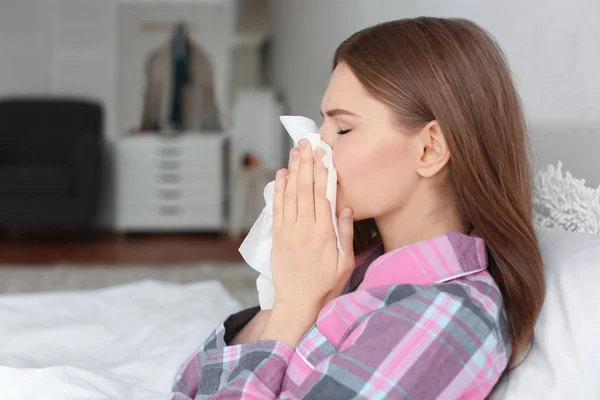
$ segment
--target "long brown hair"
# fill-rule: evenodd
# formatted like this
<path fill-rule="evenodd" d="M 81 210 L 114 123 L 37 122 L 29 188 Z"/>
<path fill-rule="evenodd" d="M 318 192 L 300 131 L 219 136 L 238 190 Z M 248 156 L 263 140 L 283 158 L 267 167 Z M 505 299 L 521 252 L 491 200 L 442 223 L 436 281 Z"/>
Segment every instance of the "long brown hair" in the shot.
<path fill-rule="evenodd" d="M 438 121 L 449 147 L 451 158 L 446 168 L 447 187 L 461 214 L 463 224 L 470 230 L 476 230 L 484 239 L 488 249 L 489 271 L 501 290 L 512 343 L 511 365 L 530 340 L 545 294 L 542 260 L 532 221 L 532 179 L 529 158 L 529 145 L 521 104 L 503 53 L 492 37 L 476 24 L 468 20 L 423 17 L 386 22 L 357 32 L 342 43 L 335 52 L 334 67 L 343 62 L 347 64 L 365 88 L 374 96 L 389 106 L 403 127 L 419 129 L 434 119 Z M 355 249 L 357 253 L 381 239 L 374 222 L 370 219 L 355 223 Z"/>

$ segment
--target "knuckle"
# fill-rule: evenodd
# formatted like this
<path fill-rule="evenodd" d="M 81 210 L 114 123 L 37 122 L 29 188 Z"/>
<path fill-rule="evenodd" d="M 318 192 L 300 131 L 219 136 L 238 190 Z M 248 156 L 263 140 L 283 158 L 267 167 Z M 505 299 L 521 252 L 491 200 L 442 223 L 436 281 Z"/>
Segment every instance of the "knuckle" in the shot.
<path fill-rule="evenodd" d="M 294 203 L 296 202 L 296 198 L 295 193 L 290 190 L 288 191 L 286 191 L 284 195 L 284 201 L 286 204 L 290 203 Z"/>
<path fill-rule="evenodd" d="M 290 185 L 292 184 L 288 185 L 287 185 L 284 192 L 284 196 L 287 197 L 293 197 L 296 193 L 296 185 Z"/>
<path fill-rule="evenodd" d="M 301 161 L 305 163 L 312 161 L 313 157 L 312 151 L 309 144 L 305 151 L 302 152 L 301 157 Z"/>
<path fill-rule="evenodd" d="M 288 182 L 288 184 L 286 184 L 284 195 L 287 196 L 291 196 L 295 195 L 296 189 L 296 185 Z"/>
<path fill-rule="evenodd" d="M 298 239 L 297 244 L 298 242 L 301 247 L 306 247 L 309 245 L 311 241 L 309 236 L 307 235 L 301 235 Z"/>
<path fill-rule="evenodd" d="M 307 191 L 311 189 L 313 185 L 311 180 L 309 179 L 301 179 L 298 184 L 301 190 L 303 191 Z"/>

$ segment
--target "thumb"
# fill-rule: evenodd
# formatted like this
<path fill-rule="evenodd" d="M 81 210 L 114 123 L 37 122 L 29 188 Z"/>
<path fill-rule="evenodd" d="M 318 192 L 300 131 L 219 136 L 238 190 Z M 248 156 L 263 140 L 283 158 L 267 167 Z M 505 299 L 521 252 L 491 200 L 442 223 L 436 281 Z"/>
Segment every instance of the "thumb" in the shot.
<path fill-rule="evenodd" d="M 340 267 L 344 269 L 348 268 L 353 270 L 355 261 L 354 259 L 353 242 L 354 234 L 353 213 L 351 209 L 344 209 L 341 213 L 338 222 L 338 233 L 339 231 L 341 249 L 343 254 L 340 255 Z"/>

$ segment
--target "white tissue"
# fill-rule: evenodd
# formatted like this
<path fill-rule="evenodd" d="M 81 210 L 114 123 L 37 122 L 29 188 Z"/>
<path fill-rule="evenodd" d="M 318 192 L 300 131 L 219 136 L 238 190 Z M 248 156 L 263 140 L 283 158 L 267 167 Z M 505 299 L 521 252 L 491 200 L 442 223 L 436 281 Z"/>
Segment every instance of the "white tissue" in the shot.
<path fill-rule="evenodd" d="M 246 262 L 261 275 L 257 278 L 257 290 L 261 309 L 271 309 L 274 302 L 274 292 L 271 269 L 272 234 L 273 228 L 273 206 L 274 180 L 264 188 L 264 196 L 266 204 L 260 215 L 238 250 Z M 332 220 L 337 240 L 337 247 L 341 252 L 336 213 L 337 173 L 333 164 L 332 151 L 329 145 L 321 140 L 317 125 L 310 119 L 298 116 L 281 116 L 280 120 L 293 140 L 296 147 L 300 139 L 306 138 L 311 144 L 313 151 L 320 146 L 326 151 L 322 159 L 325 166 L 328 170 L 326 196 L 331 205 Z"/>

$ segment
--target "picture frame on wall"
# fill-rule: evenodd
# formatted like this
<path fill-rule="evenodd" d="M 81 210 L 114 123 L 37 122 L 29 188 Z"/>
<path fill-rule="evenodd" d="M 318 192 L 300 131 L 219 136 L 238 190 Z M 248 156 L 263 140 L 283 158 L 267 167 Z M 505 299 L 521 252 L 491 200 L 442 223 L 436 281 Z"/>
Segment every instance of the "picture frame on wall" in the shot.
<path fill-rule="evenodd" d="M 116 102 L 117 128 L 120 133 L 149 133 L 171 135 L 183 132 L 222 132 L 226 129 L 231 81 L 231 47 L 235 33 L 235 3 L 230 0 L 214 0 L 194 3 L 162 2 L 143 3 L 137 2 L 119 4 L 117 23 L 117 75 Z"/>

